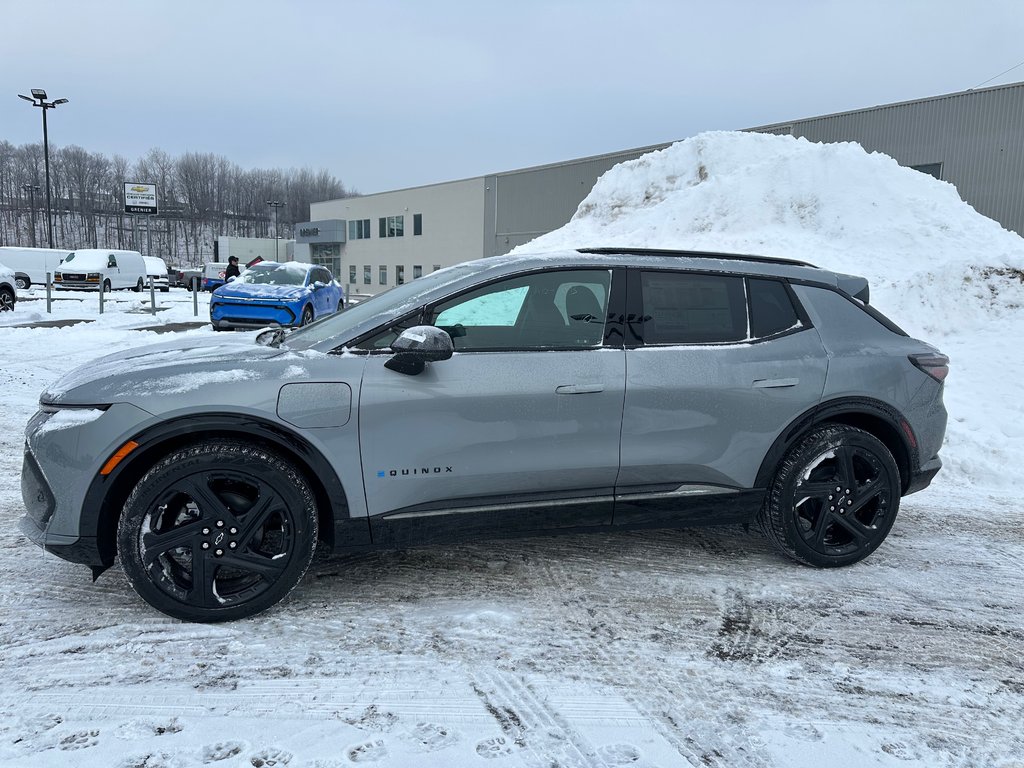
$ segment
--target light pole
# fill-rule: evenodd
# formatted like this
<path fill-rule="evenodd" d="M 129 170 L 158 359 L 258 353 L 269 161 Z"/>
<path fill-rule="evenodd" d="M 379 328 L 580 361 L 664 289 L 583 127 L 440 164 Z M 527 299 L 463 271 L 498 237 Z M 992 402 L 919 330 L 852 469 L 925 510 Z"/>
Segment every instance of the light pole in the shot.
<path fill-rule="evenodd" d="M 35 208 L 34 197 L 34 193 L 40 190 L 39 185 L 31 184 L 23 184 L 22 189 L 28 192 L 30 199 L 31 242 L 31 247 L 36 247 L 36 226 L 34 208 Z"/>
<path fill-rule="evenodd" d="M 44 146 L 44 158 L 46 182 L 47 217 L 47 227 L 49 248 L 54 249 L 52 226 L 50 177 L 49 170 L 47 120 L 46 114 L 47 110 L 69 102 L 63 98 L 48 102 L 45 90 L 41 89 L 31 89 L 32 98 L 18 93 L 20 98 L 30 102 L 34 106 L 42 109 L 42 115 Z"/>
<path fill-rule="evenodd" d="M 277 201 L 273 201 L 267 200 L 266 204 L 274 208 L 275 234 L 275 261 L 279 261 L 279 241 L 278 218 L 278 211 L 285 203 Z"/>

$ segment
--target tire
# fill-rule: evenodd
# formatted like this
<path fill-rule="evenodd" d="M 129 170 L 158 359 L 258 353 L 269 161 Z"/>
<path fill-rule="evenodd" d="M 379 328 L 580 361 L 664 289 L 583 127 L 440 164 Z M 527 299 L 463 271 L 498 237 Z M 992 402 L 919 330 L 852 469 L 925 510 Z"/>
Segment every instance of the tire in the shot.
<path fill-rule="evenodd" d="M 104 293 L 111 293 L 111 284 L 109 280 L 104 280 L 102 285 L 102 289 Z"/>
<path fill-rule="evenodd" d="M 898 468 L 890 452 L 882 442 L 867 432 L 850 426 L 833 424 L 816 429 L 791 448 L 780 464 L 758 517 L 759 525 L 767 537 L 784 553 L 798 562 L 817 567 L 838 567 L 858 562 L 872 553 L 884 540 L 894 524 L 900 504 L 901 480 Z"/>
<path fill-rule="evenodd" d="M 142 291 L 144 287 L 144 281 L 140 278 L 135 286 L 132 290 L 137 293 Z"/>
<path fill-rule="evenodd" d="M 305 326 L 313 322 L 314 318 L 314 313 L 313 309 L 311 305 L 307 304 L 304 308 L 301 317 L 300 322 L 300 326 Z"/>
<path fill-rule="evenodd" d="M 136 592 L 153 607 L 170 616 L 192 622 L 230 621 L 254 615 L 279 602 L 298 584 L 313 556 L 317 535 L 317 510 L 310 486 L 291 462 L 264 448 L 229 439 L 212 439 L 177 449 L 156 463 L 140 480 L 128 498 L 118 525 L 118 547 L 124 572 Z"/>
<path fill-rule="evenodd" d="M 28 277 L 23 276 L 19 275 L 15 277 L 15 286 L 19 289 L 23 290 L 27 290 L 31 286 L 31 282 Z"/>
<path fill-rule="evenodd" d="M 5 286 L 0 287 L 0 311 L 13 311 L 15 306 L 16 299 L 15 294 L 9 287 Z"/>

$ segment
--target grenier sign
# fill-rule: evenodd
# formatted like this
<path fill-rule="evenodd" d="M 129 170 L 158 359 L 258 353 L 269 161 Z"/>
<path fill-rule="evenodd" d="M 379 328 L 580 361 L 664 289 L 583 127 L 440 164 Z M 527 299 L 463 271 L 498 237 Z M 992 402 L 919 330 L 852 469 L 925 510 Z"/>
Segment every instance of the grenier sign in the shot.
<path fill-rule="evenodd" d="M 346 242 L 346 221 L 339 219 L 330 219 L 317 221 L 303 222 L 295 224 L 296 242 L 314 244 L 342 243 Z"/>

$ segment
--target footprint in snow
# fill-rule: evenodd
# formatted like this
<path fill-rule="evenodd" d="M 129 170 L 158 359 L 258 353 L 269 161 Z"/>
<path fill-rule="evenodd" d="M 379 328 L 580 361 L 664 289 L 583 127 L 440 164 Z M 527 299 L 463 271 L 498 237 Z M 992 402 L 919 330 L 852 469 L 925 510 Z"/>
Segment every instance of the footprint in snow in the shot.
<path fill-rule="evenodd" d="M 440 750 L 457 743 L 459 737 L 446 727 L 427 722 L 419 722 L 410 732 L 412 737 L 420 748 L 429 752 Z"/>
<path fill-rule="evenodd" d="M 627 766 L 637 762 L 641 759 L 642 755 L 639 749 L 632 745 L 619 743 L 601 747 L 597 750 L 599 757 L 603 760 L 606 765 L 617 768 L 621 766 Z"/>
<path fill-rule="evenodd" d="M 96 730 L 75 732 L 64 736 L 57 742 L 57 748 L 63 751 L 72 751 L 96 746 L 98 743 L 99 730 Z"/>
<path fill-rule="evenodd" d="M 247 743 L 236 741 L 228 741 L 226 742 L 219 742 L 212 745 L 208 745 L 203 747 L 202 759 L 204 764 L 208 764 L 225 760 L 237 756 L 247 749 Z"/>
<path fill-rule="evenodd" d="M 383 739 L 371 742 L 367 742 L 355 746 L 348 749 L 346 754 L 349 760 L 356 763 L 367 762 L 376 762 L 386 757 L 388 753 L 384 744 Z"/>
<path fill-rule="evenodd" d="M 512 754 L 513 750 L 507 743 L 505 737 L 493 737 L 482 741 L 477 744 L 476 749 L 477 754 L 484 758 L 489 759 L 499 758 L 508 756 Z"/>
<path fill-rule="evenodd" d="M 293 757 L 292 753 L 281 749 L 273 748 L 267 748 L 259 751 L 250 758 L 250 764 L 256 768 L 281 768 L 288 765 L 291 761 Z"/>

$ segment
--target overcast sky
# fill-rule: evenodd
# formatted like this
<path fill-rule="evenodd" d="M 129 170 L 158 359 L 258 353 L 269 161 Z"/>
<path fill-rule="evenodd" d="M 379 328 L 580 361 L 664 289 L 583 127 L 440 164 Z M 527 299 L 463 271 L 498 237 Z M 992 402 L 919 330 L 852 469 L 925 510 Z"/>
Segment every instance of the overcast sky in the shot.
<path fill-rule="evenodd" d="M 350 188 L 369 193 L 480 175 L 681 139 L 709 129 L 736 129 L 969 89 L 1024 61 L 1024 14 L 1019 0 L 882 0 L 731 0 L 560 0 L 377 0 L 373 2 L 188 0 L 1 0 L 0 137 L 18 145 L 41 140 L 40 112 L 16 97 L 36 87 L 71 102 L 48 113 L 51 146 L 76 144 L 95 152 L 136 159 L 155 146 L 175 156 L 187 151 L 221 154 L 241 167 L 325 168 Z M 1024 66 L 987 83 L 993 85 L 1024 80 Z"/>

